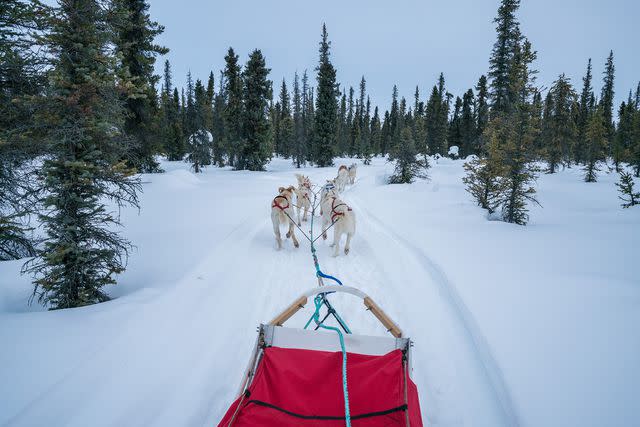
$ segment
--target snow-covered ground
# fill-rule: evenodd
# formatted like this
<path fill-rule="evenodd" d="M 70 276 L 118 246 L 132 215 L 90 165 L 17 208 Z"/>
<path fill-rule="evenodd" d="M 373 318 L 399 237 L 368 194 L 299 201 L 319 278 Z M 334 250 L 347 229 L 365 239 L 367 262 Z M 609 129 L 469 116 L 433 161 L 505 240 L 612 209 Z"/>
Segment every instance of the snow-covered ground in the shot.
<path fill-rule="evenodd" d="M 332 258 L 328 242 L 321 243 L 318 252 L 323 270 L 372 295 L 415 342 L 413 377 L 419 388 L 424 421 L 430 426 L 640 426 L 638 399 L 640 392 L 640 281 L 637 270 L 640 236 L 640 207 L 621 210 L 614 184 L 617 174 L 601 175 L 598 184 L 585 184 L 578 169 L 540 177 L 538 189 L 542 208 L 534 207 L 527 228 L 486 219 L 482 210 L 475 206 L 461 183 L 462 161 L 441 160 L 430 170 L 431 180 L 407 185 L 383 185 L 391 166 L 376 158 L 372 166 L 359 166 L 357 182 L 343 196 L 356 212 L 358 224 L 350 255 Z M 269 218 L 270 203 L 279 186 L 295 182 L 294 171 L 287 160 L 275 159 L 264 174 L 213 168 L 194 176 L 183 163 L 164 163 L 165 175 L 145 175 L 141 212 L 131 209 L 123 212 L 124 234 L 138 245 L 119 284 L 110 290 L 114 301 L 85 308 L 50 312 L 26 304 L 31 290 L 28 277 L 19 276 L 20 262 L 0 262 L 0 425 L 15 426 L 214 426 L 234 397 L 259 323 L 267 321 L 302 292 L 316 284 L 307 242 L 300 235 L 301 248 L 294 249 L 289 239 L 282 251 L 277 252 Z M 349 296 L 334 295 L 334 304 L 355 332 L 384 335 L 376 320 Z M 336 168 L 304 170 L 316 184 L 335 176 Z M 299 327 L 310 313 L 306 311 L 292 318 L 290 325 Z"/>

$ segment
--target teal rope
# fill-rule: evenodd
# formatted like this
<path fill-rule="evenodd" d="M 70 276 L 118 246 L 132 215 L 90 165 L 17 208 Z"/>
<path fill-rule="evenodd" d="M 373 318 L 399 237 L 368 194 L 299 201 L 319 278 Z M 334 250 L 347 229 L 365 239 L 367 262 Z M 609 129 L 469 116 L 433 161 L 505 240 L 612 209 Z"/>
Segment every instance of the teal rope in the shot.
<path fill-rule="evenodd" d="M 323 304 L 322 299 L 319 295 L 314 298 L 315 310 L 313 318 L 317 325 L 324 329 L 336 331 L 339 337 L 342 355 L 342 373 L 343 391 L 345 406 L 345 415 L 346 427 L 351 427 L 351 422 L 349 406 L 349 402 L 347 382 L 347 356 L 346 349 L 342 332 L 337 327 L 327 326 L 320 322 L 319 315 L 320 309 Z"/>

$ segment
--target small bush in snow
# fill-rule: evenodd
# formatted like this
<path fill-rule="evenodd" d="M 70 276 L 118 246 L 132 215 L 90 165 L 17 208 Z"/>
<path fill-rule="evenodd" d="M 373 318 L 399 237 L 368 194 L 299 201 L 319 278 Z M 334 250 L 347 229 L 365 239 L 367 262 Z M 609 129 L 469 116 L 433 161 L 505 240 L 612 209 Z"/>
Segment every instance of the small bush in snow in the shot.
<path fill-rule="evenodd" d="M 402 130 L 400 140 L 390 156 L 390 160 L 395 161 L 395 168 L 394 173 L 389 179 L 389 184 L 409 183 L 413 182 L 416 178 L 427 178 L 426 170 L 429 166 L 425 158 L 419 158 L 411 132 L 410 128 L 407 127 Z"/>
<path fill-rule="evenodd" d="M 624 208 L 627 208 L 635 205 L 640 204 L 640 192 L 634 192 L 634 183 L 633 178 L 631 174 L 624 171 L 620 173 L 620 181 L 616 184 L 621 194 L 618 198 L 625 202 L 620 205 Z"/>

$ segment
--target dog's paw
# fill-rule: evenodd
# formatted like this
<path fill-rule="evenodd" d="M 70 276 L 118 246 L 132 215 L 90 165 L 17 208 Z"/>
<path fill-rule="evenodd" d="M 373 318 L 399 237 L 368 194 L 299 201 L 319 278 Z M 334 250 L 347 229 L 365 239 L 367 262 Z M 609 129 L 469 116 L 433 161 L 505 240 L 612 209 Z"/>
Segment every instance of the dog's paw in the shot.
<path fill-rule="evenodd" d="M 294 246 L 295 248 L 299 248 L 299 242 L 294 242 Z"/>
<path fill-rule="evenodd" d="M 289 231 L 286 235 L 286 238 L 290 238 L 291 237 L 291 233 Z"/>
<path fill-rule="evenodd" d="M 349 255 L 348 254 L 350 250 L 349 248 L 345 248 L 344 251 L 345 255 Z"/>
<path fill-rule="evenodd" d="M 327 235 L 325 234 L 322 235 L 323 240 L 326 240 L 327 239 Z"/>

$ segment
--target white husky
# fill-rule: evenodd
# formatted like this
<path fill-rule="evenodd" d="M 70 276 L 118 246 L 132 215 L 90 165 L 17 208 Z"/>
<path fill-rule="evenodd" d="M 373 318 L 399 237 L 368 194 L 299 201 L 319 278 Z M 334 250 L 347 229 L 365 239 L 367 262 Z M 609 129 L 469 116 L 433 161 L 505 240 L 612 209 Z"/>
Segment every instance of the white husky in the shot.
<path fill-rule="evenodd" d="M 301 211 L 303 211 L 302 221 L 307 221 L 308 213 L 311 207 L 311 183 L 308 177 L 300 174 L 295 174 L 298 182 L 298 188 L 294 190 L 296 194 L 297 214 L 297 221 L 299 226 L 301 226 Z"/>
<path fill-rule="evenodd" d="M 344 250 L 345 255 L 349 253 L 351 239 L 355 233 L 356 225 L 356 221 L 355 214 L 351 208 L 339 198 L 335 188 L 331 188 L 331 184 L 327 184 L 323 189 L 321 203 L 322 229 L 326 231 L 323 234 L 323 239 L 327 238 L 326 228 L 333 224 L 334 236 L 332 247 L 334 247 L 334 257 L 339 255 L 340 247 L 340 240 L 343 234 L 346 234 L 346 242 Z"/>
<path fill-rule="evenodd" d="M 356 176 L 357 172 L 357 165 L 358 164 L 354 163 L 353 164 L 349 166 L 348 171 L 349 184 L 352 185 L 355 183 Z"/>
<path fill-rule="evenodd" d="M 299 247 L 299 243 L 295 236 L 294 229 L 295 225 L 292 218 L 293 218 L 294 212 L 292 200 L 293 200 L 294 186 L 287 187 L 289 188 L 281 187 L 279 189 L 279 193 L 273 200 L 271 204 L 271 218 L 278 249 L 282 249 L 282 241 L 280 231 L 280 224 L 288 224 L 289 228 L 286 237 L 291 238 L 296 248 Z"/>
<path fill-rule="evenodd" d="M 337 177 L 334 180 L 337 189 L 339 193 L 343 192 L 346 186 L 349 181 L 349 174 L 347 166 L 343 165 L 342 164 L 339 168 Z"/>

